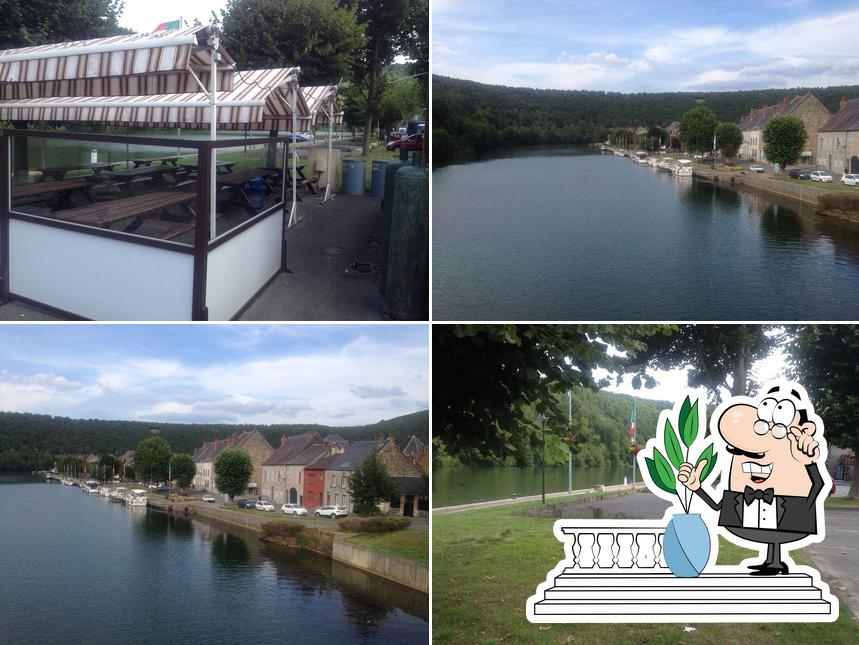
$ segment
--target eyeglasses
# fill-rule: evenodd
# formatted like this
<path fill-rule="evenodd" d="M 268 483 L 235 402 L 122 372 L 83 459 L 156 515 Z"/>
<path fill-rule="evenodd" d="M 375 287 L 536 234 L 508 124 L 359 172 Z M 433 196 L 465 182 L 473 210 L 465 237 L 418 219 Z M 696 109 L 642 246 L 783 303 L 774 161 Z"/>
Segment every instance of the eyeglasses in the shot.
<path fill-rule="evenodd" d="M 769 431 L 771 430 L 773 437 L 777 439 L 781 439 L 785 437 L 787 433 L 787 428 L 785 425 L 777 423 L 770 428 L 769 423 L 760 419 L 755 422 L 753 427 L 756 434 L 763 436 Z"/>

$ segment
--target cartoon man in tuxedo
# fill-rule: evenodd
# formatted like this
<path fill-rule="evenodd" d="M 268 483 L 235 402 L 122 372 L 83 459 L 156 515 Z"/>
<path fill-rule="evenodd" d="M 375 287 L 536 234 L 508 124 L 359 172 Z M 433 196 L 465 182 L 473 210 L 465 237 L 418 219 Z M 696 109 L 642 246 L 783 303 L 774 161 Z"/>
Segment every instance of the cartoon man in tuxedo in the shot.
<path fill-rule="evenodd" d="M 707 461 L 697 464 L 685 463 L 679 468 L 678 480 L 719 514 L 719 525 L 741 538 L 768 545 L 766 562 L 748 567 L 754 570 L 751 575 L 766 576 L 788 573 L 788 567 L 781 559 L 781 546 L 817 533 L 817 499 L 824 487 L 824 481 L 817 463 L 821 453 L 819 443 L 814 436 L 818 426 L 810 418 L 813 412 L 801 388 L 787 385 L 774 387 L 755 405 L 750 402 L 736 403 L 725 408 L 718 420 L 718 430 L 732 458 L 727 486 L 719 503 L 715 502 L 701 485 L 701 476 Z"/>

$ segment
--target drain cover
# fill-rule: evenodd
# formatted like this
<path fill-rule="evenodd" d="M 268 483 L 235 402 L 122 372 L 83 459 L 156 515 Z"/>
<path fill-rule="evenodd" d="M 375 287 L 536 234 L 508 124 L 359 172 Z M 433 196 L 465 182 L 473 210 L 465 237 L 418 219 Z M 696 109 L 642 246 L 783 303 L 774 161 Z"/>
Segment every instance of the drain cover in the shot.
<path fill-rule="evenodd" d="M 346 272 L 355 275 L 365 276 L 377 273 L 377 268 L 373 265 L 371 263 L 354 261 L 350 265 Z"/>

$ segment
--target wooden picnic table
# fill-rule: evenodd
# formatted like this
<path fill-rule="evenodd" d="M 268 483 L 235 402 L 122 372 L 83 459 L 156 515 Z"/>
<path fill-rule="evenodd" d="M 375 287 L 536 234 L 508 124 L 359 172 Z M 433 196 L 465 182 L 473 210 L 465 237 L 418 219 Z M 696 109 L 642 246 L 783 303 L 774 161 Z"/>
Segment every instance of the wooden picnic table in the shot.
<path fill-rule="evenodd" d="M 141 179 L 154 179 L 159 185 L 164 185 L 163 175 L 167 174 L 171 174 L 175 177 L 177 173 L 181 172 L 182 168 L 179 166 L 161 165 L 163 166 L 147 166 L 134 168 L 110 173 L 110 178 L 120 185 L 123 190 L 130 190 L 134 181 Z"/>
<path fill-rule="evenodd" d="M 135 158 L 130 160 L 134 165 L 134 169 L 143 166 L 149 167 L 153 162 L 160 161 L 162 165 L 172 164 L 173 166 L 177 165 L 180 158 L 179 155 L 166 156 L 153 158 Z"/>
<path fill-rule="evenodd" d="M 78 190 L 83 190 L 88 193 L 93 185 L 85 179 L 73 179 L 67 180 L 44 182 L 40 182 L 28 184 L 12 184 L 12 199 L 32 197 L 48 194 L 62 194 Z"/>
<path fill-rule="evenodd" d="M 79 170 L 92 170 L 94 176 L 99 177 L 102 171 L 106 171 L 110 172 L 119 163 L 96 162 L 98 163 L 87 163 L 72 165 L 49 167 L 37 169 L 42 173 L 40 181 L 44 181 L 50 179 L 57 181 L 62 180 L 68 172 Z"/>
<path fill-rule="evenodd" d="M 232 172 L 232 168 L 236 165 L 237 161 L 216 161 L 216 172 L 220 174 L 228 174 Z M 194 164 L 180 164 L 180 167 L 185 169 L 189 172 L 198 172 L 198 165 Z"/>
<path fill-rule="evenodd" d="M 261 169 L 263 170 L 244 170 L 222 175 L 217 177 L 217 185 L 227 187 L 232 189 L 235 196 L 241 196 L 248 206 L 254 207 L 254 205 L 245 189 L 252 181 L 258 178 L 264 179 L 269 191 L 274 192 L 274 189 L 269 179 L 274 173 L 269 170 Z"/>
<path fill-rule="evenodd" d="M 314 179 L 308 179 L 305 175 L 303 171 L 307 164 L 300 164 L 295 166 L 298 183 L 298 188 L 305 187 L 313 194 L 319 194 L 315 184 L 318 184 L 320 172 Z M 288 167 L 286 173 L 287 185 L 290 189 L 292 185 L 292 168 Z M 279 177 L 283 174 L 283 168 L 263 168 L 263 169 L 277 172 Z"/>
<path fill-rule="evenodd" d="M 135 218 L 124 230 L 129 233 L 135 230 L 142 224 L 143 216 L 175 205 L 180 206 L 193 218 L 194 210 L 190 203 L 196 199 L 195 194 L 178 192 L 154 192 L 121 199 L 96 203 L 89 205 L 55 212 L 51 215 L 58 219 L 98 227 L 107 227 L 117 222 L 131 218 Z"/>

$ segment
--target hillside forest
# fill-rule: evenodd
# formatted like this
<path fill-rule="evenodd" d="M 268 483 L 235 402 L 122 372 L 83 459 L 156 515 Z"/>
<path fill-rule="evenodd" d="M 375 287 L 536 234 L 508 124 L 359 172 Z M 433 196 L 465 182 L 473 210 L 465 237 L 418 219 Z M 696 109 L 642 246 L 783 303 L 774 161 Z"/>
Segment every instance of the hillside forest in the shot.
<path fill-rule="evenodd" d="M 837 112 L 841 96 L 849 99 L 859 97 L 859 85 L 818 88 L 769 89 L 694 93 L 690 92 L 625 93 L 577 90 L 544 90 L 491 85 L 433 75 L 433 112 L 432 135 L 434 160 L 436 165 L 471 158 L 492 150 L 519 145 L 568 144 L 584 144 L 604 141 L 613 129 L 657 126 L 664 128 L 698 105 L 704 105 L 715 112 L 718 121 L 737 122 L 752 109 L 779 102 L 786 96 L 790 97 L 810 91 L 832 112 Z"/>
<path fill-rule="evenodd" d="M 428 444 L 429 424 L 429 411 L 422 411 L 363 426 L 338 427 L 314 424 L 281 424 L 264 426 L 220 424 L 158 424 L 135 421 L 79 419 L 27 413 L 0 412 L 0 470 L 34 470 L 52 467 L 59 455 L 68 454 L 120 455 L 148 437 L 159 436 L 166 440 L 174 452 L 190 454 L 206 440 L 210 441 L 256 428 L 274 447 L 279 444 L 281 435 L 291 436 L 308 432 L 316 432 L 323 437 L 329 434 L 336 434 L 350 441 L 375 439 L 379 433 L 391 434 L 401 449 L 413 434 Z"/>

